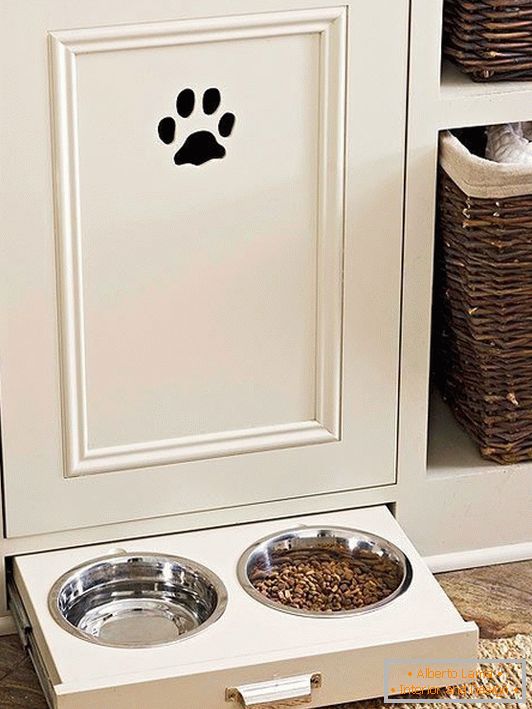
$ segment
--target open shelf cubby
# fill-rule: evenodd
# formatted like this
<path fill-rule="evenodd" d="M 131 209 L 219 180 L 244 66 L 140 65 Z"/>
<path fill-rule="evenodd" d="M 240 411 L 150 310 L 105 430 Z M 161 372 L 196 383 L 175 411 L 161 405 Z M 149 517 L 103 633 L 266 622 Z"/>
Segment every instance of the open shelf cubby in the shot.
<path fill-rule="evenodd" d="M 442 29 L 443 1 L 411 0 L 412 22 L 410 41 L 409 118 L 406 179 L 401 375 L 398 455 L 398 480 L 403 480 L 406 490 L 397 504 L 398 515 L 409 519 L 411 531 L 420 539 L 428 538 L 423 552 L 432 557 L 433 568 L 448 569 L 455 563 L 478 565 L 493 559 L 515 560 L 529 555 L 532 463 L 502 465 L 483 459 L 475 443 L 458 423 L 431 381 L 431 327 L 439 136 L 445 130 L 532 120 L 532 82 L 477 83 L 446 61 L 442 62 Z M 465 554 L 467 534 L 474 534 L 476 551 Z M 441 561 L 451 547 L 457 557 Z"/>
<path fill-rule="evenodd" d="M 532 475 L 532 463 L 521 463 L 508 466 L 501 465 L 485 459 L 480 455 L 478 447 L 468 434 L 456 420 L 449 406 L 443 399 L 439 391 L 433 386 L 430 396 L 427 468 L 428 474 L 442 476 L 468 474 L 486 474 L 500 472 L 505 469 L 522 472 L 527 471 Z"/>

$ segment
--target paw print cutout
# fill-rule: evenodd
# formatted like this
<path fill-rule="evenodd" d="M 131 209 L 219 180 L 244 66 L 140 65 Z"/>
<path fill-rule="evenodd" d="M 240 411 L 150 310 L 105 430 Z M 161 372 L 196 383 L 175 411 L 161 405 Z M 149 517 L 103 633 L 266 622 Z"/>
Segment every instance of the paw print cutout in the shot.
<path fill-rule="evenodd" d="M 211 160 L 223 158 L 226 154 L 226 148 L 219 143 L 217 137 L 227 138 L 231 136 L 236 121 L 235 114 L 225 111 L 218 120 L 216 129 L 217 135 L 213 132 L 205 130 L 196 131 L 189 134 L 174 155 L 174 163 L 178 165 L 191 164 L 197 166 L 201 165 Z M 194 91 L 189 88 L 184 88 L 177 97 L 176 106 L 178 116 L 186 120 L 191 117 L 196 107 L 196 97 Z M 177 127 L 176 121 L 171 115 L 161 119 L 158 125 L 158 134 L 161 141 L 167 145 L 173 144 L 176 137 Z M 202 111 L 207 116 L 214 116 L 221 104 L 221 95 L 219 90 L 213 87 L 206 90 L 202 98 Z"/>

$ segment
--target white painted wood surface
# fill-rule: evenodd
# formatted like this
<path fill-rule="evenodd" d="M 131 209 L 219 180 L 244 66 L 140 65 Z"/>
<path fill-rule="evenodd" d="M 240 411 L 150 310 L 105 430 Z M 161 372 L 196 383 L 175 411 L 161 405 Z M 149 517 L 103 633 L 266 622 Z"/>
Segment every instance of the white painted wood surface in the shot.
<path fill-rule="evenodd" d="M 179 0 L 99 0 L 89 3 L 46 0 L 39 3 L 0 3 L 1 22 L 10 28 L 2 45 L 1 163 L 10 170 L 0 198 L 3 224 L 0 294 L 7 311 L 0 328 L 6 527 L 10 538 L 47 533 L 392 484 L 395 480 L 402 207 L 408 2 L 389 0 L 379 7 L 353 1 L 340 6 L 305 0 L 294 7 L 288 0 Z M 198 91 L 219 85 L 223 108 L 238 116 L 233 135 L 225 141 L 227 156 L 198 167 L 173 165 L 173 148 L 157 140 L 157 122 L 173 112 L 176 94 L 188 84 Z M 196 130 L 211 125 L 199 110 L 189 120 Z"/>
<path fill-rule="evenodd" d="M 83 641 L 62 630 L 49 615 L 46 598 L 53 581 L 70 568 L 108 552 L 109 546 L 87 547 L 20 557 L 15 560 L 15 576 L 57 694 L 57 707 L 81 709 L 97 706 L 162 709 L 173 705 L 219 709 L 225 706 L 225 687 L 321 671 L 324 683 L 308 706 L 317 707 L 379 695 L 383 692 L 384 660 L 416 657 L 445 658 L 472 658 L 476 656 L 477 626 L 462 620 L 388 510 L 384 506 L 350 511 L 123 542 L 119 545 L 126 550 L 178 554 L 198 561 L 216 572 L 227 587 L 230 600 L 222 618 L 203 633 L 180 643 L 144 651 L 107 648 Z M 393 603 L 375 612 L 344 619 L 316 619 L 285 615 L 256 602 L 240 588 L 235 571 L 240 554 L 258 538 L 300 524 L 323 524 L 353 527 L 373 532 L 395 542 L 412 562 L 413 576 L 409 589 Z"/>
<path fill-rule="evenodd" d="M 499 82 L 477 83 L 472 81 L 451 64 L 444 61 L 439 88 L 439 106 L 437 120 L 441 129 L 522 121 L 530 121 L 532 98 L 532 82 Z"/>

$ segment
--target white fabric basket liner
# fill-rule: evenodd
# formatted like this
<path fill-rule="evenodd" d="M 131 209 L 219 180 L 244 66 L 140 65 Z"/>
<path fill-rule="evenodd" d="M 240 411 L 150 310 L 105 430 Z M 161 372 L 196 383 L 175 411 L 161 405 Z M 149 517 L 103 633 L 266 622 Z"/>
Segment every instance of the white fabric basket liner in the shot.
<path fill-rule="evenodd" d="M 440 163 L 443 169 L 465 194 L 472 197 L 489 199 L 494 198 L 505 198 L 532 194 L 532 169 L 526 165 L 498 163 L 475 156 L 449 131 L 444 131 L 440 137 Z"/>

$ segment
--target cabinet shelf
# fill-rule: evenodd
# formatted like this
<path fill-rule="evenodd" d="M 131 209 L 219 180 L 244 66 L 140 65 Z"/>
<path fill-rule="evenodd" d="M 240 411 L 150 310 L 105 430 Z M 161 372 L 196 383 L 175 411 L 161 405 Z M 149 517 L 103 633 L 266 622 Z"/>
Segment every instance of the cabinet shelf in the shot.
<path fill-rule="evenodd" d="M 444 62 L 441 77 L 438 113 L 439 128 L 454 128 L 510 122 L 532 120 L 532 82 L 510 82 L 478 83 L 474 82 L 449 62 Z"/>
<path fill-rule="evenodd" d="M 429 435 L 427 468 L 430 475 L 456 475 L 480 473 L 482 475 L 512 471 L 513 476 L 528 475 L 532 474 L 532 463 L 521 463 L 509 466 L 500 465 L 485 459 L 481 456 L 475 443 L 455 419 L 450 408 L 443 400 L 441 396 L 437 391 L 433 391 L 431 396 L 429 420 Z"/>

